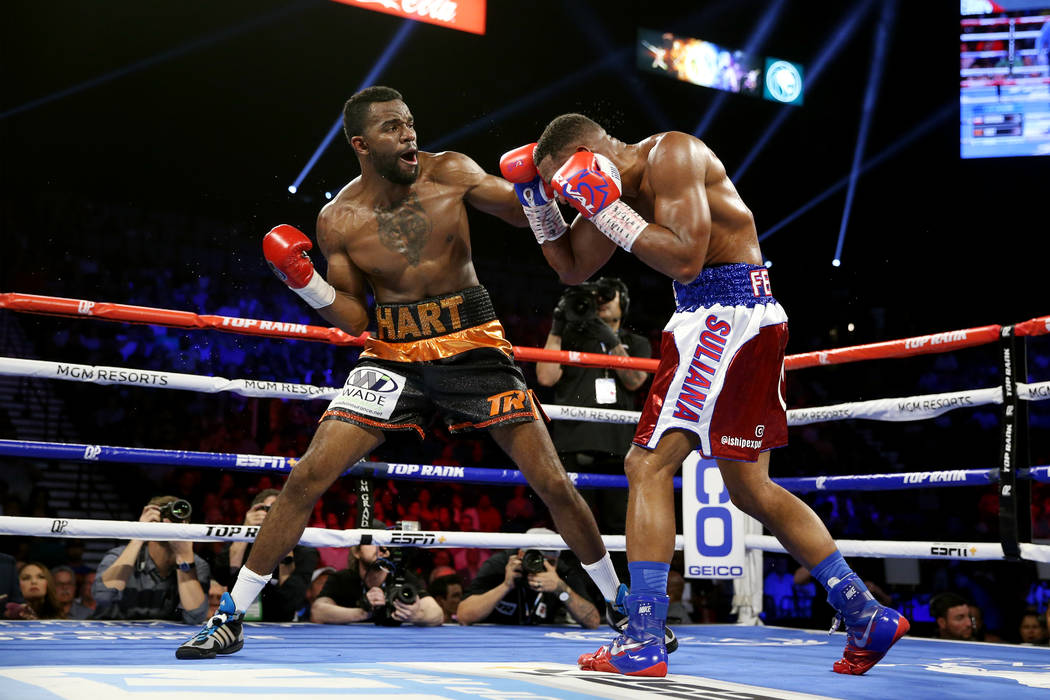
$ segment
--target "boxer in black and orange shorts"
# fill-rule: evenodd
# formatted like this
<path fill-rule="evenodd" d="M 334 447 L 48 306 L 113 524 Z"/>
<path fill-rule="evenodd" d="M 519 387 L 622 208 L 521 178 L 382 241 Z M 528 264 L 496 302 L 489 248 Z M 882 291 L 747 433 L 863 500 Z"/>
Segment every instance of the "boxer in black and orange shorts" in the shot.
<path fill-rule="evenodd" d="M 484 287 L 474 286 L 460 291 L 407 304 L 380 304 L 376 306 L 377 333 L 368 340 L 340 395 L 331 402 L 321 420 L 337 420 L 380 430 L 414 431 L 423 439 L 425 418 L 436 409 L 442 413 L 450 433 L 545 419 L 531 391 L 526 386 L 522 372 L 512 361 L 512 346 L 506 338 Z"/>
<path fill-rule="evenodd" d="M 485 429 L 515 463 L 548 508 L 558 532 L 575 553 L 607 599 L 614 599 L 620 584 L 592 514 L 559 461 L 537 405 L 511 358 L 511 349 L 472 264 L 467 204 L 519 228 L 530 224 L 510 183 L 488 174 L 467 156 L 456 152 L 424 153 L 417 148 L 414 118 L 398 91 L 376 85 L 356 93 L 344 106 L 344 132 L 361 168 L 361 174 L 349 182 L 318 214 L 316 241 L 328 264 L 325 276 L 316 271 L 307 253 L 314 244 L 303 232 L 287 224 L 276 227 L 263 238 L 263 254 L 277 276 L 327 321 L 351 335 L 361 335 L 370 324 L 369 295 L 375 298 L 376 335 L 369 339 L 341 394 L 330 404 L 305 454 L 297 463 L 267 517 L 232 590 L 224 596 L 215 615 L 175 653 L 179 659 L 203 659 L 236 652 L 244 645 L 243 613 L 267 583 L 281 558 L 298 542 L 317 500 L 345 470 L 383 443 L 390 432 L 412 431 L 423 436 L 423 415 L 441 410 L 451 430 Z M 393 614 L 399 621 L 426 625 L 422 610 L 410 607 Z"/>

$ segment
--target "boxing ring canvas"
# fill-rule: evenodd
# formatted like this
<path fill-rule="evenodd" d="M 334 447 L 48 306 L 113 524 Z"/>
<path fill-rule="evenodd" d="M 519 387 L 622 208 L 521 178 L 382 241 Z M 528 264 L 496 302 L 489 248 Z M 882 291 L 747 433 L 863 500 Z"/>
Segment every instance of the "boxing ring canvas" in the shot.
<path fill-rule="evenodd" d="M 370 625 L 328 626 L 300 623 L 246 623 L 246 647 L 234 655 L 203 661 L 176 661 L 173 650 L 196 629 L 168 622 L 22 621 L 0 623 L 0 698 L 43 700 L 97 698 L 116 700 L 180 698 L 325 699 L 345 696 L 407 699 L 524 698 L 716 698 L 735 699 L 846 698 L 864 700 L 923 698 L 1042 698 L 1050 694 L 1050 652 L 1047 648 L 903 638 L 880 664 L 865 676 L 838 675 L 830 669 L 844 647 L 844 635 L 786 628 L 726 625 L 677 626 L 680 648 L 670 658 L 670 674 L 665 678 L 634 678 L 577 670 L 576 657 L 611 639 L 609 629 L 587 631 L 574 627 L 443 626 L 435 628 L 387 628 Z"/>

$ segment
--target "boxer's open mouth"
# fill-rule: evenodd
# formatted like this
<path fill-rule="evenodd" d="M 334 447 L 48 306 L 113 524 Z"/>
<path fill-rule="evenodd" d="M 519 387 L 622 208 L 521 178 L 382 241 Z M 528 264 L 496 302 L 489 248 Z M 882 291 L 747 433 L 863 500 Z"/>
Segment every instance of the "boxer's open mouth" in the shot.
<path fill-rule="evenodd" d="M 409 164 L 414 165 L 418 164 L 417 154 L 418 152 L 414 149 L 410 149 L 399 156 L 401 160 L 402 160 Z"/>

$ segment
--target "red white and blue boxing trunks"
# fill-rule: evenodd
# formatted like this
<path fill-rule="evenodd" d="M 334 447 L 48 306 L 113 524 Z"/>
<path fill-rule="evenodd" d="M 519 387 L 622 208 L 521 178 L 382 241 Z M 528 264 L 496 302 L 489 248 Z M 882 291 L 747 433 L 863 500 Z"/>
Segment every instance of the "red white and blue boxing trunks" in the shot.
<path fill-rule="evenodd" d="M 787 444 L 784 356 L 788 335 L 786 313 L 771 293 L 767 268 L 748 264 L 728 264 L 705 268 L 697 279 L 687 285 L 674 282 L 676 309 L 662 333 L 661 360 L 633 440 L 634 444 L 653 450 L 666 430 L 679 429 L 698 435 L 702 457 L 755 462 L 761 452 Z"/>

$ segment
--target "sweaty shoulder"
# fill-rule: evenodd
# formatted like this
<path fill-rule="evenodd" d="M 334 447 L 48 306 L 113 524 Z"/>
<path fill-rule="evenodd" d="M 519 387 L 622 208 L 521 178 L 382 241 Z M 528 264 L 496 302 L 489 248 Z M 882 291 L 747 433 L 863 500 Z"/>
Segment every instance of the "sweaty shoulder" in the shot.
<path fill-rule="evenodd" d="M 430 177 L 439 184 L 470 188 L 478 184 L 486 175 L 485 171 L 471 158 L 461 153 L 452 151 L 446 151 L 432 154 L 419 154 L 426 158 Z"/>
<path fill-rule="evenodd" d="M 683 167 L 689 169 L 698 168 L 702 170 L 706 165 L 710 155 L 710 151 L 704 143 L 692 135 L 676 131 L 661 133 L 653 138 L 656 142 L 651 149 L 648 156 L 650 166 L 665 167 Z"/>
<path fill-rule="evenodd" d="M 345 186 L 334 198 L 321 209 L 318 216 L 316 230 L 319 245 L 324 250 L 330 250 L 333 244 L 344 239 L 345 235 L 351 232 L 361 224 L 359 195 L 360 185 L 360 176 Z"/>

